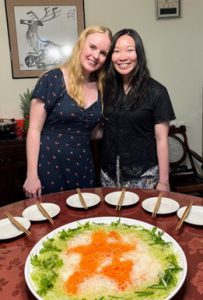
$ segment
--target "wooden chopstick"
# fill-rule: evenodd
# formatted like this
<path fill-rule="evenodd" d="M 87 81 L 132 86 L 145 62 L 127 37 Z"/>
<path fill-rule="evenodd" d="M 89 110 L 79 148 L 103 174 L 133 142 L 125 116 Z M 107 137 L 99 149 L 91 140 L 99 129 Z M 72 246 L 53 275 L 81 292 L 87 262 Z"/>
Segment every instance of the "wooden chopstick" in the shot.
<path fill-rule="evenodd" d="M 183 223 L 187 217 L 190 211 L 193 204 L 192 200 L 191 202 L 186 208 L 176 227 L 175 229 L 176 231 L 180 229 Z"/>
<path fill-rule="evenodd" d="M 161 203 L 162 196 L 162 192 L 161 194 L 160 192 L 156 202 L 152 215 L 153 218 L 155 218 Z"/>
<path fill-rule="evenodd" d="M 47 211 L 45 210 L 41 203 L 37 200 L 36 199 L 36 204 L 41 213 L 48 219 L 51 224 L 55 223 L 54 222 L 54 221 Z"/>
<path fill-rule="evenodd" d="M 21 231 L 28 235 L 28 236 L 31 235 L 31 232 L 28 230 L 19 222 L 8 212 L 6 212 L 5 210 L 4 215 L 8 217 L 8 218 L 14 226 L 15 226 Z"/>
<path fill-rule="evenodd" d="M 118 203 L 116 207 L 116 210 L 120 210 L 122 206 L 125 196 L 125 188 L 123 188 L 121 192 L 120 196 L 118 200 Z"/>
<path fill-rule="evenodd" d="M 77 188 L 76 190 L 78 194 L 79 198 L 80 201 L 84 209 L 88 209 L 88 206 L 87 206 L 83 196 L 81 192 L 80 188 Z"/>

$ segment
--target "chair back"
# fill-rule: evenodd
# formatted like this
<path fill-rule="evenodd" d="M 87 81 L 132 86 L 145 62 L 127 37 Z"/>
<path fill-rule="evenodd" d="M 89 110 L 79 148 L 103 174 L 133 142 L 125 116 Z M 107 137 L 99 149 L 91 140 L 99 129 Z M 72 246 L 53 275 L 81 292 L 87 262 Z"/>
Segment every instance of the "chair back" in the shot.
<path fill-rule="evenodd" d="M 171 190 L 188 193 L 193 192 L 199 191 L 203 193 L 203 176 L 200 175 L 197 168 L 197 164 L 199 164 L 201 169 L 203 166 L 203 158 L 199 156 L 196 152 L 190 149 L 188 142 L 186 131 L 186 127 L 184 126 L 177 127 L 173 126 L 170 126 L 169 133 L 169 153 L 170 175 L 170 180 Z"/>
<path fill-rule="evenodd" d="M 182 125 L 181 127 L 170 126 L 169 133 L 169 160 L 171 169 L 181 168 L 181 165 L 184 169 L 186 166 L 188 171 L 189 170 L 195 174 L 197 174 L 197 172 L 190 150 L 186 133 L 186 127 Z"/>

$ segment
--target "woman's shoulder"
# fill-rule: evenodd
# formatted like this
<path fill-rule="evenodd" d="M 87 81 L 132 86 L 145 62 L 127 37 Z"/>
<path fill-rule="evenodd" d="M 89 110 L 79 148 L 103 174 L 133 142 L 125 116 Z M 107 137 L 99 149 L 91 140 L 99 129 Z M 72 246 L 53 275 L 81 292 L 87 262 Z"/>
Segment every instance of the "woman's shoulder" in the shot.
<path fill-rule="evenodd" d="M 40 84 L 48 82 L 56 81 L 57 79 L 60 80 L 61 80 L 63 74 L 62 73 L 60 68 L 56 68 L 54 69 L 50 69 L 45 72 L 39 77 L 38 82 L 40 82 Z"/>
<path fill-rule="evenodd" d="M 53 68 L 55 69 L 50 69 L 44 73 L 43 72 L 42 77 L 54 78 L 58 77 L 62 77 L 62 72 L 60 68 Z"/>
<path fill-rule="evenodd" d="M 58 94 L 61 90 L 61 87 L 63 87 L 62 77 L 63 75 L 60 69 L 58 68 L 54 69 L 51 69 L 42 74 L 38 79 L 38 80 L 32 94 L 32 98 L 36 98 L 45 99 L 49 96 L 46 96 L 50 93 Z"/>
<path fill-rule="evenodd" d="M 149 86 L 152 88 L 154 88 L 157 89 L 155 88 L 160 89 L 166 89 L 166 88 L 163 84 L 151 77 L 149 79 Z"/>
<path fill-rule="evenodd" d="M 167 88 L 161 83 L 153 78 L 150 78 L 149 81 L 149 89 L 148 89 L 150 93 L 154 93 L 155 95 L 159 95 L 168 94 Z"/>
<path fill-rule="evenodd" d="M 38 89 L 39 87 L 46 88 L 55 87 L 55 89 L 56 89 L 63 84 L 62 77 L 63 79 L 63 74 L 60 68 L 56 68 L 54 69 L 50 69 L 42 74 L 38 79 L 36 86 Z"/>

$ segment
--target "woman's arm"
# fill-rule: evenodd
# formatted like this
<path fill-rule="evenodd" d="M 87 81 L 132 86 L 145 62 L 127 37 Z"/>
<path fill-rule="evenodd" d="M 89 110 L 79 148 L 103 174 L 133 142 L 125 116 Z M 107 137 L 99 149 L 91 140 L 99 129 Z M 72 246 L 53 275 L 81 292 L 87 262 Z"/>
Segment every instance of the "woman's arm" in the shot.
<path fill-rule="evenodd" d="M 170 191 L 169 180 L 169 151 L 168 138 L 169 124 L 170 123 L 166 122 L 164 123 L 156 124 L 155 127 L 155 133 L 157 149 L 158 162 L 159 170 L 159 181 L 156 187 L 157 190 L 166 191 Z"/>
<path fill-rule="evenodd" d="M 27 177 L 24 184 L 23 188 L 27 197 L 37 197 L 41 195 L 41 183 L 38 177 L 38 162 L 40 143 L 40 137 L 41 133 L 46 117 L 46 112 L 44 108 L 44 103 L 39 99 L 33 99 L 31 103 L 30 115 L 29 126 L 26 142 L 27 160 Z"/>

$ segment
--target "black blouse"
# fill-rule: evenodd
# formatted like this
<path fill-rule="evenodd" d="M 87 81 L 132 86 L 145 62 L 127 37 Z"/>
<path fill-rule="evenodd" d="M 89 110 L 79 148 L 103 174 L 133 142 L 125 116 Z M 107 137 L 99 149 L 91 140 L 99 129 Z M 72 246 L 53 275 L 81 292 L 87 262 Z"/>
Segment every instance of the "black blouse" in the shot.
<path fill-rule="evenodd" d="M 102 145 L 102 170 L 106 173 L 114 180 L 116 177 L 116 162 L 118 156 L 119 158 L 120 173 L 125 180 L 139 179 L 142 174 L 150 168 L 155 166 L 158 164 L 155 135 L 155 124 L 166 122 L 173 120 L 175 116 L 171 102 L 166 88 L 158 82 L 151 78 L 149 84 L 148 91 L 143 102 L 137 107 L 133 109 L 124 108 L 121 104 L 113 108 L 104 109 L 104 131 Z M 125 102 L 128 98 L 124 94 L 120 96 L 126 97 Z"/>

